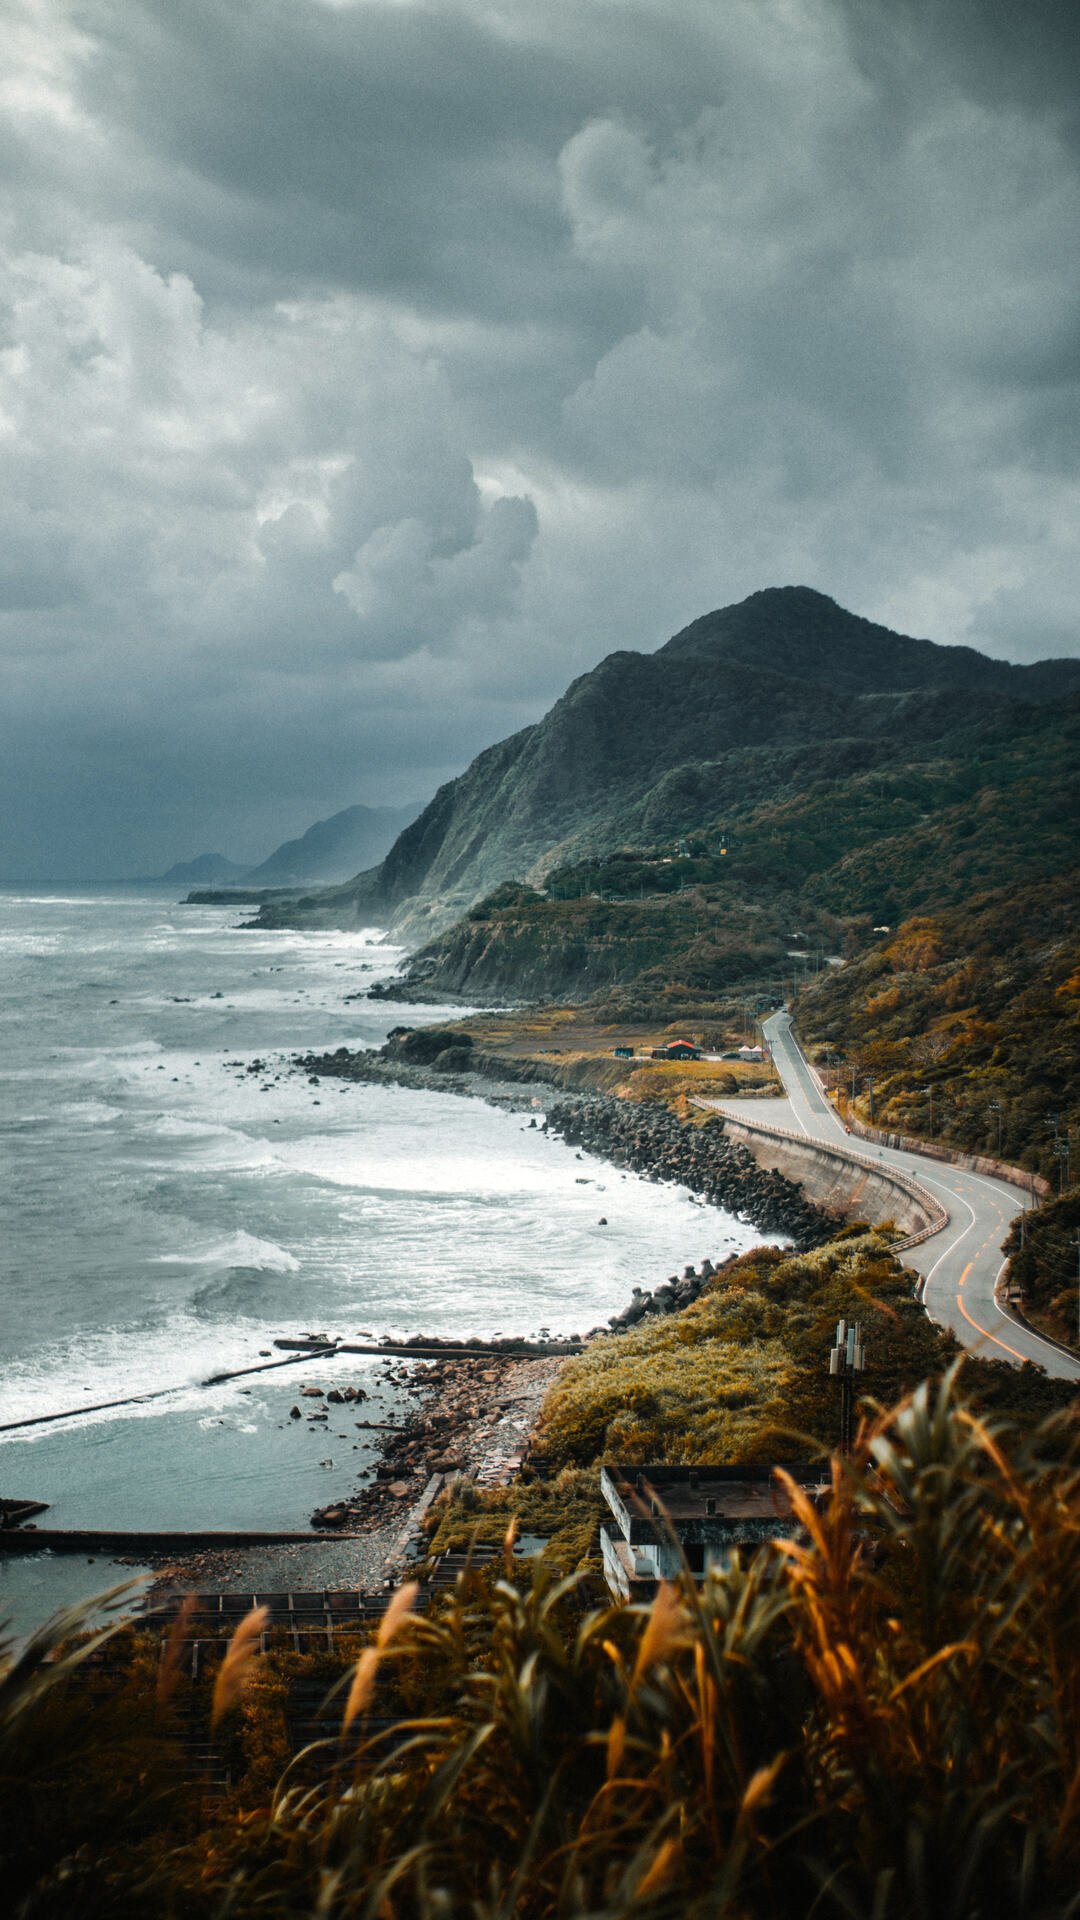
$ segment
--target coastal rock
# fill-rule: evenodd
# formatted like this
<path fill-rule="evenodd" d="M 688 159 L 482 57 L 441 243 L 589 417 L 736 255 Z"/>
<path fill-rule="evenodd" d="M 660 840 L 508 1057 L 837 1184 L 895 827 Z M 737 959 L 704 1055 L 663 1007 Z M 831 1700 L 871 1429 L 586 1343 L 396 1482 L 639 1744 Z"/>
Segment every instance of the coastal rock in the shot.
<path fill-rule="evenodd" d="M 444 1071 L 449 1069 L 441 1064 L 440 1056 L 450 1053 L 461 1059 L 466 1069 L 473 1043 L 471 1035 L 450 1029 L 438 1028 L 407 1029 L 398 1027 L 391 1031 L 384 1050 L 386 1057 L 401 1060 L 411 1065 L 426 1066 L 433 1065 Z M 457 1067 L 448 1070 L 463 1070 Z"/>
<path fill-rule="evenodd" d="M 468 1072 L 473 1064 L 470 1048 L 456 1046 L 445 1049 L 434 1058 L 432 1064 L 435 1071 L 442 1073 L 453 1072 L 457 1073 Z"/>
<path fill-rule="evenodd" d="M 678 1181 L 699 1196 L 748 1219 L 763 1230 L 784 1233 L 802 1250 L 821 1243 L 836 1229 L 835 1219 L 809 1200 L 800 1187 L 780 1174 L 760 1169 L 745 1148 L 729 1139 L 719 1118 L 694 1127 L 685 1125 L 669 1110 L 646 1111 L 600 1094 L 550 1106 L 546 1124 L 572 1146 L 581 1147 L 651 1178 Z M 666 1310 L 675 1295 L 677 1305 L 695 1297 L 713 1270 L 711 1262 L 704 1266 L 700 1278 L 688 1267 L 681 1282 L 674 1278 L 654 1295 L 652 1311 Z"/>

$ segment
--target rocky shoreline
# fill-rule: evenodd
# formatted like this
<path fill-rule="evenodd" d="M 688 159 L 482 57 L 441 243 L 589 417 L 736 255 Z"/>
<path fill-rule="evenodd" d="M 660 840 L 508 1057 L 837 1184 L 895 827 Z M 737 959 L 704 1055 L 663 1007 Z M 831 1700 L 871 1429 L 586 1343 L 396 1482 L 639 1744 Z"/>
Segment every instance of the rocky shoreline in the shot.
<path fill-rule="evenodd" d="M 679 1182 L 704 1199 L 746 1219 L 764 1231 L 781 1233 L 803 1251 L 832 1237 L 837 1229 L 836 1218 L 807 1198 L 800 1187 L 781 1173 L 760 1167 L 745 1147 L 727 1137 L 720 1114 L 696 1126 L 684 1125 L 668 1108 L 635 1105 L 603 1095 L 584 1095 L 571 1102 L 563 1100 L 548 1105 L 545 1128 L 567 1141 L 650 1180 Z"/>
<path fill-rule="evenodd" d="M 406 1520 L 415 1502 L 433 1477 L 463 1473 L 492 1485 L 512 1474 L 522 1462 L 534 1416 L 547 1388 L 565 1362 L 560 1358 L 506 1361 L 480 1353 L 475 1358 L 455 1356 L 429 1363 L 405 1363 L 389 1377 L 408 1394 L 417 1396 L 419 1404 L 401 1424 L 381 1427 L 381 1456 L 370 1486 L 313 1514 L 313 1524 L 352 1531 L 378 1528 L 396 1519 Z M 324 1391 L 329 1404 L 341 1397 L 338 1389 Z M 308 1418 L 320 1419 L 322 1401 Z M 307 1388 L 309 1397 L 320 1390 Z"/>
<path fill-rule="evenodd" d="M 490 1351 L 425 1360 L 387 1359 L 386 1381 L 415 1403 L 400 1421 L 379 1422 L 380 1457 L 368 1485 L 312 1514 L 321 1538 L 272 1557 L 264 1548 L 174 1563 L 159 1575 L 160 1585 L 240 1585 L 247 1588 L 340 1582 L 375 1588 L 419 1536 L 426 1491 L 462 1474 L 490 1486 L 511 1478 L 522 1462 L 541 1403 L 567 1357 L 509 1357 Z M 759 1167 L 745 1148 L 727 1138 L 721 1118 L 686 1126 L 666 1107 L 641 1105 L 601 1094 L 565 1094 L 542 1103 L 533 1089 L 548 1078 L 539 1063 L 487 1060 L 451 1030 L 423 1029 L 419 1046 L 402 1047 L 396 1034 L 384 1049 L 295 1056 L 292 1065 L 316 1085 L 323 1077 L 456 1093 L 516 1111 L 546 1108 L 541 1127 L 579 1148 L 651 1180 L 678 1182 L 702 1199 L 807 1249 L 831 1237 L 837 1223 L 785 1176 Z M 716 1270 L 708 1259 L 648 1291 L 638 1287 L 624 1309 L 585 1337 L 605 1338 L 651 1315 L 676 1313 L 696 1299 Z M 324 1362 L 325 1386 L 306 1385 L 292 1413 L 312 1425 L 360 1408 L 355 1391 L 332 1384 L 333 1355 Z M 374 1424 L 361 1420 L 353 1424 L 373 1432 Z M 249 1070 L 266 1071 L 262 1060 Z"/>
<path fill-rule="evenodd" d="M 343 1046 L 331 1053 L 295 1055 L 291 1064 L 314 1084 L 324 1077 L 344 1079 L 362 1083 L 392 1085 L 420 1091 L 439 1091 L 484 1098 L 497 1105 L 527 1105 L 520 1090 L 525 1086 L 552 1086 L 554 1072 L 539 1061 L 519 1061 L 487 1055 L 473 1044 L 470 1036 L 442 1029 L 395 1030 L 384 1047 L 350 1051 Z M 257 1061 L 248 1070 L 261 1071 L 265 1063 Z"/>
<path fill-rule="evenodd" d="M 390 1366 L 386 1378 L 415 1405 L 405 1408 L 400 1422 L 379 1422 L 380 1456 L 368 1484 L 312 1513 L 312 1525 L 319 1530 L 309 1545 L 199 1553 L 158 1565 L 153 1591 L 157 1595 L 182 1589 L 257 1591 L 351 1585 L 374 1591 L 408 1558 L 410 1542 L 418 1549 L 425 1497 L 460 1474 L 490 1487 L 511 1478 L 523 1460 L 542 1400 L 566 1361 L 563 1357 L 503 1360 L 482 1354 L 424 1362 L 400 1361 Z M 312 1426 L 344 1417 L 344 1406 L 362 1407 L 363 1400 L 350 1385 L 334 1386 L 332 1355 L 323 1372 L 324 1385 L 306 1385 L 299 1393 L 293 1417 Z M 353 1424 L 371 1432 L 368 1421 Z"/>

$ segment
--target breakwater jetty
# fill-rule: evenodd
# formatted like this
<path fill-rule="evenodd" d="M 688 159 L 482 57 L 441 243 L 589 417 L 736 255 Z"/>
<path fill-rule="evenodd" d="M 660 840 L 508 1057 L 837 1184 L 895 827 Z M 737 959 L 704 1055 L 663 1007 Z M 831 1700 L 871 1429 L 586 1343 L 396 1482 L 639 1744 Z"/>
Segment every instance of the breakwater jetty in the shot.
<path fill-rule="evenodd" d="M 275 1348 L 311 1356 L 351 1354 L 383 1358 L 398 1357 L 411 1359 L 484 1358 L 542 1358 L 571 1355 L 579 1350 L 582 1336 L 573 1335 L 563 1339 L 528 1339 L 505 1336 L 483 1339 L 476 1337 L 461 1341 L 430 1334 L 415 1334 L 396 1340 L 388 1336 L 375 1343 L 350 1342 L 336 1338 L 315 1342 L 307 1337 L 274 1339 Z M 213 1379 L 239 1377 L 232 1375 L 221 1375 Z"/>

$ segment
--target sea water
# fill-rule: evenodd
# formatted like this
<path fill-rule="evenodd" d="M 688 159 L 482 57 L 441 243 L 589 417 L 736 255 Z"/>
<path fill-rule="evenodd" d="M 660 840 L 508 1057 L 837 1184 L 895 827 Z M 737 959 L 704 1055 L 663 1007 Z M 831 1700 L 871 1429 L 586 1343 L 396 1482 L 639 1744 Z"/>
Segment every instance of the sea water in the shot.
<path fill-rule="evenodd" d="M 304 1529 L 312 1509 L 348 1492 L 372 1462 L 369 1439 L 354 1421 L 394 1415 L 399 1391 L 386 1362 L 354 1355 L 207 1385 L 210 1375 L 280 1357 L 272 1341 L 310 1330 L 350 1338 L 420 1332 L 450 1336 L 584 1332 L 683 1265 L 753 1245 L 755 1230 L 673 1188 L 621 1173 L 528 1125 L 530 1117 L 452 1094 L 308 1079 L 291 1064 L 295 1053 L 380 1045 L 391 1025 L 445 1019 L 448 1008 L 405 1008 L 360 997 L 403 957 L 376 932 L 249 931 L 238 908 L 182 905 L 162 888 L 0 890 L 0 1130 L 5 1168 L 0 1193 L 1 1425 L 59 1412 L 63 1421 L 0 1432 L 0 1495 L 49 1501 L 42 1525 L 127 1530 Z M 0 1611 L 33 1588 L 37 1612 L 71 1595 L 72 1571 L 41 1560 L 31 1569 L 0 1553 Z M 321 1429 L 288 1418 L 301 1385 L 362 1386 L 370 1399 Z M 91 1413 L 80 1408 L 165 1388 L 165 1398 Z"/>

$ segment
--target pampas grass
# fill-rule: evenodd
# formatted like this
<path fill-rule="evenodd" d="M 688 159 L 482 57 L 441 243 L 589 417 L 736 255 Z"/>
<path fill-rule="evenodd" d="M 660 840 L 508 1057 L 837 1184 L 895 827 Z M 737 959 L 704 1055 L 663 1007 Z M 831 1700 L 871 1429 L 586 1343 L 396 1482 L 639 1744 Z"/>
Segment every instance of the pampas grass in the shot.
<path fill-rule="evenodd" d="M 210 1720 L 211 1727 L 216 1728 L 224 1716 L 240 1699 L 251 1674 L 262 1636 L 269 1623 L 269 1610 L 264 1606 L 254 1608 L 241 1619 L 230 1640 L 215 1679 Z"/>
<path fill-rule="evenodd" d="M 374 1687 L 382 1655 L 411 1613 L 418 1589 L 416 1581 L 405 1584 L 395 1592 L 379 1624 L 374 1646 L 364 1650 L 356 1664 L 343 1713 L 341 1732 L 343 1737 L 357 1716 L 365 1709 Z"/>
<path fill-rule="evenodd" d="M 582 1578 L 559 1579 L 544 1565 L 474 1568 L 418 1615 L 410 1587 L 398 1592 L 349 1675 L 343 1728 L 361 1725 L 359 1741 L 329 1740 L 306 1750 L 266 1806 L 261 1784 L 239 1782 L 195 1844 L 159 1834 L 153 1854 L 107 1854 L 99 1892 L 73 1905 L 61 1879 L 36 1884 L 32 1920 L 111 1920 L 150 1913 L 261 1920 L 689 1920 L 1023 1920 L 1075 1920 L 1080 1910 L 1080 1449 L 1067 1422 L 1024 1436 L 976 1417 L 953 1375 L 866 1420 L 819 1506 L 792 1487 L 803 1530 L 711 1573 L 699 1586 L 686 1574 L 647 1606 L 601 1605 Z M 259 1629 L 250 1615 L 226 1655 L 235 1689 L 250 1671 Z M 381 1717 L 363 1724 L 377 1681 Z"/>

